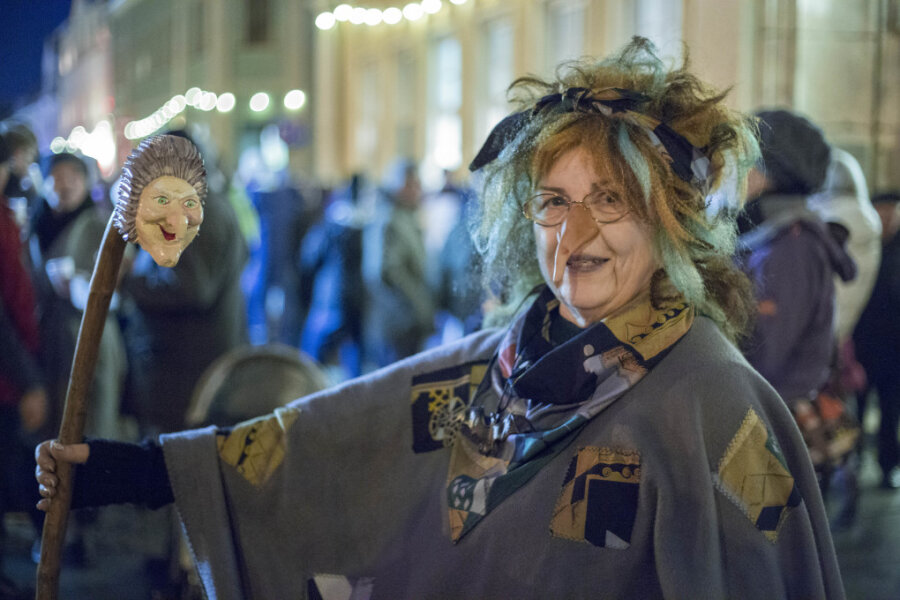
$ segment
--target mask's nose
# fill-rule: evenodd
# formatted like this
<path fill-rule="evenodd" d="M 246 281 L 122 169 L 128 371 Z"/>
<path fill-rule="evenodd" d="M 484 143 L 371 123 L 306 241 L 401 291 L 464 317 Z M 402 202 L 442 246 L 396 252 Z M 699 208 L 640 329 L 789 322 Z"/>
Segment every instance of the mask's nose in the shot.
<path fill-rule="evenodd" d="M 579 243 L 592 238 L 599 232 L 599 225 L 594 219 L 588 208 L 583 204 L 576 204 L 571 207 L 568 213 L 566 221 L 566 232 L 569 237 L 574 236 L 574 239 Z"/>
<path fill-rule="evenodd" d="M 165 222 L 168 229 L 177 234 L 182 234 L 186 231 L 188 224 L 188 218 L 181 210 L 171 210 L 166 216 Z"/>

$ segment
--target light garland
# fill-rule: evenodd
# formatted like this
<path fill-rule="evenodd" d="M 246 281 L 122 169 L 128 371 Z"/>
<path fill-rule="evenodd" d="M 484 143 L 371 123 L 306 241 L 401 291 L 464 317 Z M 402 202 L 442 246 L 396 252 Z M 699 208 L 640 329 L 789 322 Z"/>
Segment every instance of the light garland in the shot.
<path fill-rule="evenodd" d="M 426 15 L 435 14 L 442 9 L 442 0 L 421 0 L 421 2 L 411 2 L 402 8 L 390 7 L 383 10 L 376 8 L 367 8 L 345 4 L 338 5 L 333 11 L 320 13 L 315 20 L 316 27 L 321 30 L 330 30 L 339 23 L 347 22 L 353 25 L 362 25 L 375 26 L 380 24 L 395 25 L 405 19 L 410 22 L 419 20 Z M 468 0 L 449 0 L 456 5 L 461 5 Z"/>
<path fill-rule="evenodd" d="M 161 129 L 174 118 L 186 110 L 188 106 L 207 112 L 217 110 L 222 113 L 230 112 L 236 105 L 236 99 L 234 93 L 226 92 L 218 95 L 214 92 L 203 90 L 197 87 L 192 87 L 183 94 L 177 94 L 147 117 L 129 122 L 125 125 L 124 132 L 125 137 L 130 140 L 141 139 L 152 135 Z M 295 89 L 286 93 L 284 103 L 285 107 L 289 110 L 299 110 L 305 104 L 306 96 L 302 90 Z M 270 106 L 269 97 L 265 92 L 258 92 L 251 97 L 250 104 L 251 111 L 261 112 Z"/>

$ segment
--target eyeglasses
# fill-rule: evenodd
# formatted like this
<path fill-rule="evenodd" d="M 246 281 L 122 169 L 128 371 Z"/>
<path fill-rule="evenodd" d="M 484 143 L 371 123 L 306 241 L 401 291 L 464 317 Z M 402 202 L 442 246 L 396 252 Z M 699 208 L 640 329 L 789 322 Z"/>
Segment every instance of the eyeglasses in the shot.
<path fill-rule="evenodd" d="M 579 204 L 588 211 L 594 221 L 604 224 L 613 223 L 625 217 L 629 211 L 628 205 L 620 197 L 608 191 L 600 190 L 587 195 L 580 201 L 574 201 L 556 193 L 544 192 L 533 195 L 522 204 L 522 211 L 525 216 L 539 225 L 547 227 L 558 225 L 566 219 L 572 205 Z"/>

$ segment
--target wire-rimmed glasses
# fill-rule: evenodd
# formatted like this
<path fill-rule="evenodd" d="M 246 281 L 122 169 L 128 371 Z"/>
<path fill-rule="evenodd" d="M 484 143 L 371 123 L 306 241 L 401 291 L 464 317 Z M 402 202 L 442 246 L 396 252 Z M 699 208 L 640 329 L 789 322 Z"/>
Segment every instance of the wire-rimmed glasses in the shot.
<path fill-rule="evenodd" d="M 594 221 L 603 224 L 607 224 L 615 222 L 626 216 L 629 211 L 628 204 L 617 195 L 604 190 L 599 190 L 589 194 L 579 201 L 573 201 L 560 194 L 552 192 L 543 192 L 537 193 L 528 198 L 522 205 L 523 214 L 529 219 L 542 226 L 549 227 L 558 225 L 566 219 L 573 204 L 579 204 L 588 211 Z"/>

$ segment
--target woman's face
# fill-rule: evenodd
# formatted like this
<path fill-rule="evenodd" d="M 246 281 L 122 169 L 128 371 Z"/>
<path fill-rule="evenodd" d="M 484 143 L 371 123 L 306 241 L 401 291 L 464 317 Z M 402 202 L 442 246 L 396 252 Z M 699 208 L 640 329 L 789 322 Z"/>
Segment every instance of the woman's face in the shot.
<path fill-rule="evenodd" d="M 182 252 L 196 237 L 203 219 L 203 208 L 197 193 L 193 187 L 185 180 L 170 176 L 163 176 L 152 181 L 142 189 L 136 220 L 138 242 L 154 259 L 160 266 L 171 267 L 176 265 Z"/>
<path fill-rule="evenodd" d="M 652 246 L 649 228 L 632 212 L 614 223 L 602 224 L 596 223 L 582 204 L 571 205 L 567 218 L 559 225 L 548 227 L 534 224 L 538 259 L 543 277 L 561 303 L 560 312 L 564 318 L 582 327 L 609 317 L 638 299 L 649 295 L 651 277 L 659 265 Z M 575 202 L 600 191 L 623 196 L 625 189 L 609 169 L 596 170 L 592 158 L 582 147 L 565 152 L 538 183 L 536 192 L 552 192 Z"/>

